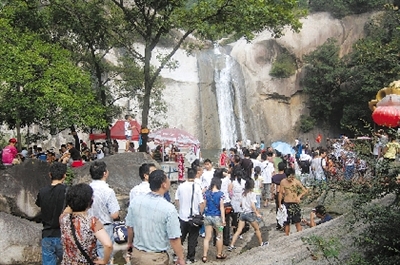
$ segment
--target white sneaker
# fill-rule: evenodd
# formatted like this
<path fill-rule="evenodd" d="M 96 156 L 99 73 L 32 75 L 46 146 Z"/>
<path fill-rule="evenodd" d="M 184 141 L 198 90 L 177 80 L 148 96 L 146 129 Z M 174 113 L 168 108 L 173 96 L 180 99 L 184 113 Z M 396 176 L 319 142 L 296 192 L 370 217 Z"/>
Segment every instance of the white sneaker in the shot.
<path fill-rule="evenodd" d="M 269 242 L 264 242 L 259 246 L 268 246 L 269 244 Z"/>
<path fill-rule="evenodd" d="M 186 262 L 186 264 L 192 264 L 196 262 L 198 261 L 194 259 L 195 260 L 191 260 L 187 259 Z"/>
<path fill-rule="evenodd" d="M 243 237 L 242 234 L 241 236 L 240 234 L 239 239 L 241 239 L 242 241 Z"/>
<path fill-rule="evenodd" d="M 227 250 L 231 252 L 232 251 L 237 248 L 233 246 L 228 246 Z"/>
<path fill-rule="evenodd" d="M 176 254 L 173 254 L 173 262 L 175 262 L 179 259 L 178 258 Z"/>
<path fill-rule="evenodd" d="M 205 233 L 201 233 L 200 236 L 203 238 L 205 238 Z"/>

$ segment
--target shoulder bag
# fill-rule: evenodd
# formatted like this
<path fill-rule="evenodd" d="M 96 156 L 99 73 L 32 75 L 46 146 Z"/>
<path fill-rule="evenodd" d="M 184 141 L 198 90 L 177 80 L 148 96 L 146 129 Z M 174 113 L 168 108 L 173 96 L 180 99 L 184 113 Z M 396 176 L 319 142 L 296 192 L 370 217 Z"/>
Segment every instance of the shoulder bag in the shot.
<path fill-rule="evenodd" d="M 204 223 L 204 216 L 200 214 L 193 215 L 193 205 L 194 197 L 195 183 L 193 183 L 192 188 L 191 206 L 190 210 L 189 221 L 188 221 L 191 226 L 198 227 L 202 226 Z"/>

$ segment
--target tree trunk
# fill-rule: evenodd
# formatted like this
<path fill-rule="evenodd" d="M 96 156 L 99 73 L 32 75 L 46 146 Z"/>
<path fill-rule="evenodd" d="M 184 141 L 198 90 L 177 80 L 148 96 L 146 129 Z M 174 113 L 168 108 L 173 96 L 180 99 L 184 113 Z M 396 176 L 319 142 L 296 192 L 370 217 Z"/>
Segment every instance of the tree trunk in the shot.
<path fill-rule="evenodd" d="M 17 149 L 20 151 L 22 149 L 22 145 L 21 141 L 22 141 L 21 133 L 20 129 L 21 130 L 20 120 L 18 119 L 17 118 L 16 126 L 17 142 Z"/>
<path fill-rule="evenodd" d="M 144 76 L 144 86 L 145 88 L 143 100 L 142 118 L 142 122 L 141 126 L 143 130 L 143 128 L 148 128 L 148 119 L 150 107 L 150 98 L 152 87 L 150 68 L 151 52 L 149 45 L 147 45 L 145 51 L 145 55 Z M 147 152 L 147 134 L 141 134 L 141 143 L 139 147 L 139 152 Z"/>

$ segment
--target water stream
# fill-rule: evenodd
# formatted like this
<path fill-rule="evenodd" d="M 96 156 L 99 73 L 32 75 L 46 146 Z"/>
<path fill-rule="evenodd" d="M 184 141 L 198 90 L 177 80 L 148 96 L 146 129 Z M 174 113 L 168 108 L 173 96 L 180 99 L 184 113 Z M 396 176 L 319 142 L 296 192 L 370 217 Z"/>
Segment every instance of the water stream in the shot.
<path fill-rule="evenodd" d="M 234 146 L 237 139 L 246 140 L 246 133 L 242 106 L 243 106 L 241 94 L 241 82 L 235 79 L 234 68 L 236 63 L 231 56 L 227 55 L 217 44 L 214 48 L 215 60 L 214 78 L 216 89 L 217 103 L 220 131 L 220 136 L 221 148 L 229 148 Z"/>

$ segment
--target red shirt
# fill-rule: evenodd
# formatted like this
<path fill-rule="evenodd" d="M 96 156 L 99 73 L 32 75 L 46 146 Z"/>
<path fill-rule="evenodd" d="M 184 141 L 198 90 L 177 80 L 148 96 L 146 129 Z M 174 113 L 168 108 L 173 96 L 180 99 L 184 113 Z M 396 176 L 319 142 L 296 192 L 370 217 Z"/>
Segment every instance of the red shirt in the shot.
<path fill-rule="evenodd" d="M 226 167 L 227 157 L 228 159 L 227 155 L 227 153 L 226 155 L 223 151 L 223 154 L 222 152 L 220 156 L 219 163 L 220 167 Z"/>

